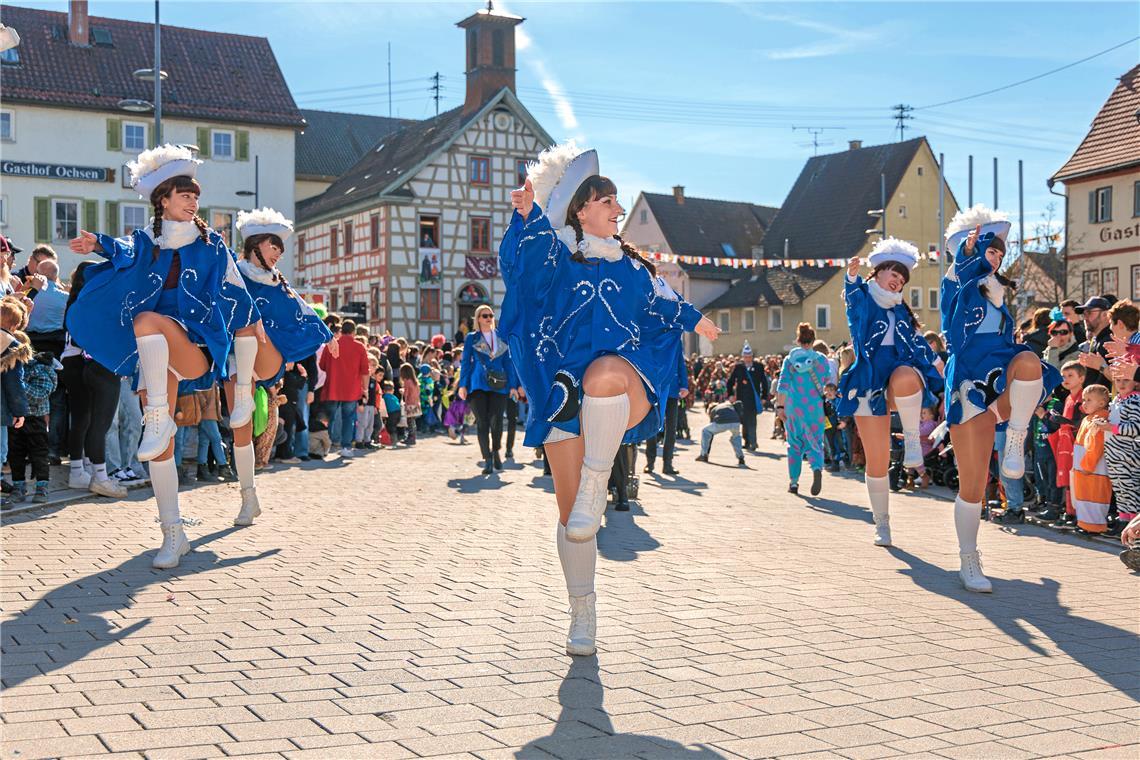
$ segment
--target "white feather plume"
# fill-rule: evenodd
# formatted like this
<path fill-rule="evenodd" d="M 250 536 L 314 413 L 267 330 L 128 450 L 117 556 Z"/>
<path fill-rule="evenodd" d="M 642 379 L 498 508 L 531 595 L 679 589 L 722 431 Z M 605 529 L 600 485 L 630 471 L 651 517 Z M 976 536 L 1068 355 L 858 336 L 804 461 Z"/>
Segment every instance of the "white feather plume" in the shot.
<path fill-rule="evenodd" d="M 980 225 L 985 225 L 991 223 L 1008 221 L 1008 215 L 1002 212 L 991 209 L 980 203 L 967 209 L 961 210 L 952 218 L 945 232 L 946 239 L 959 232 L 972 229 Z"/>
<path fill-rule="evenodd" d="M 545 210 L 551 193 L 564 174 L 571 161 L 584 151 L 577 146 L 573 140 L 553 146 L 540 153 L 536 161 L 527 165 L 527 175 L 532 184 L 535 195 L 535 202 Z"/>
<path fill-rule="evenodd" d="M 193 153 L 189 147 L 180 145 L 167 144 L 142 151 L 134 161 L 128 162 L 127 166 L 131 175 L 131 186 L 137 185 L 140 179 L 172 161 L 178 160 L 193 161 Z"/>
<path fill-rule="evenodd" d="M 239 211 L 237 216 L 236 227 L 240 231 L 248 224 L 259 226 L 273 226 L 280 225 L 286 227 L 291 231 L 293 230 L 293 222 L 285 217 L 280 211 L 267 207 L 247 211 Z"/>
<path fill-rule="evenodd" d="M 916 246 L 906 241 L 892 237 L 888 237 L 879 241 L 872 249 L 871 255 L 878 254 L 900 254 L 908 257 L 916 261 L 919 256 L 919 252 Z"/>

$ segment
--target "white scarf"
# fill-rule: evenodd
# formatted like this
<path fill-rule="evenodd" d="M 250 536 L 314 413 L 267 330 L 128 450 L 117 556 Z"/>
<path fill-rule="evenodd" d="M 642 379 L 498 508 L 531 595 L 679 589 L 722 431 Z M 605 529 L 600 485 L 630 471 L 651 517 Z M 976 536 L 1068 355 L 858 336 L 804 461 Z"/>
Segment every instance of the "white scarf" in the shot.
<path fill-rule="evenodd" d="M 195 240 L 200 238 L 200 232 L 196 224 L 191 221 L 182 222 L 163 219 L 162 225 L 162 235 L 155 241 L 153 235 L 153 216 L 149 221 L 145 231 L 147 235 L 163 249 L 177 249 L 192 244 Z"/>
<path fill-rule="evenodd" d="M 1004 300 L 1005 286 L 998 281 L 994 274 L 990 274 L 980 282 L 980 287 L 984 289 L 985 294 L 990 303 L 996 308 L 1000 308 Z"/>
<path fill-rule="evenodd" d="M 887 290 L 878 285 L 874 279 L 868 281 L 868 289 L 872 298 L 879 307 L 889 311 L 902 303 L 903 295 L 901 291 L 896 293 Z"/>
<path fill-rule="evenodd" d="M 618 241 L 613 237 L 603 238 L 587 233 L 583 233 L 583 240 L 578 242 L 573 226 L 567 225 L 558 230 L 558 237 L 572 252 L 579 251 L 587 258 L 600 258 L 610 262 L 618 261 L 625 256 Z"/>
<path fill-rule="evenodd" d="M 271 270 L 267 270 L 252 262 L 250 259 L 238 259 L 237 265 L 242 274 L 248 279 L 266 285 L 274 285 L 278 283 L 279 274 L 276 269 Z"/>

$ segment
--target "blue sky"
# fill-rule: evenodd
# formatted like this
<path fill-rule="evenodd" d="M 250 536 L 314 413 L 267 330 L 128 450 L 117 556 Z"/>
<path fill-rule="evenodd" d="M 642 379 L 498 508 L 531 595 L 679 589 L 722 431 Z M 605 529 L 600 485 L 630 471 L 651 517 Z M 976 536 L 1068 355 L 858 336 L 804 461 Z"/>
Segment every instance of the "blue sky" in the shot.
<path fill-rule="evenodd" d="M 948 178 L 960 202 L 965 203 L 967 155 L 975 155 L 975 201 L 992 202 L 992 161 L 999 158 L 999 201 L 1016 216 L 1018 158 L 1024 161 L 1027 235 L 1051 200 L 1044 182 L 1073 151 L 1119 76 L 1140 59 L 1137 42 L 1047 77 L 992 95 L 938 108 L 925 107 L 1032 77 L 1126 41 L 1140 33 L 1140 3 L 1038 2 L 707 3 L 687 2 L 575 3 L 508 2 L 505 8 L 528 19 L 521 27 L 518 81 L 520 98 L 555 138 L 573 137 L 599 149 L 603 171 L 614 178 L 625 201 L 641 190 L 664 192 L 682 183 L 688 195 L 779 205 L 812 151 L 812 134 L 792 127 L 830 127 L 819 135 L 821 153 L 844 149 L 850 138 L 874 145 L 898 139 L 890 107 L 901 102 L 916 107 L 906 135 L 925 134 L 946 157 Z M 167 2 L 162 5 L 163 23 L 268 36 L 299 106 L 387 115 L 387 43 L 392 49 L 393 113 L 419 119 L 435 113 L 427 78 L 437 71 L 444 77 L 441 110 L 460 104 L 463 94 L 463 34 L 453 24 L 480 6 L 479 2 Z M 90 1 L 90 14 L 152 21 L 151 3 Z M 64 11 L 64 1 L 29 5 Z"/>

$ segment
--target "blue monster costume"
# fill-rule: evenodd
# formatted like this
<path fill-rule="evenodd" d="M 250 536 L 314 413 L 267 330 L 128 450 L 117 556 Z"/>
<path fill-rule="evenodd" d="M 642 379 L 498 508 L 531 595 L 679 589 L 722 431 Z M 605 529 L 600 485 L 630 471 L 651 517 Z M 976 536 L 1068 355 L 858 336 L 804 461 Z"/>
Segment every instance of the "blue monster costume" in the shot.
<path fill-rule="evenodd" d="M 260 316 L 237 269 L 234 256 L 219 234 L 211 229 L 205 242 L 200 237 L 177 249 L 179 269 L 170 287 L 166 287 L 175 258 L 175 249 L 163 248 L 153 255 L 155 245 L 151 230 L 137 229 L 129 238 L 117 239 L 99 233 L 97 252 L 107 259 L 86 269 L 86 285 L 67 313 L 67 329 L 88 354 L 120 376 L 136 373 L 138 358 L 132 320 L 141 312 L 152 311 L 172 318 L 184 327 L 190 340 L 205 348 L 213 365 L 200 378 L 185 378 L 179 388 L 185 391 L 205 389 L 223 379 L 232 341 L 231 325 L 255 323 Z"/>
<path fill-rule="evenodd" d="M 510 354 L 532 407 L 524 441 L 527 446 L 542 445 L 554 427 L 571 436 L 580 434 L 579 409 L 583 392 L 581 382 L 588 365 L 605 354 L 617 355 L 629 362 L 642 378 L 651 407 L 644 420 L 624 434 L 623 443 L 636 443 L 658 434 L 663 427 L 665 399 L 675 385 L 683 330 L 694 330 L 702 315 L 639 262 L 624 255 L 614 240 L 587 236 L 581 248 L 587 263 L 572 260 L 572 247 L 579 247 L 569 227 L 557 232 L 537 202 L 526 220 L 516 211 L 500 245 L 499 264 L 507 289 L 498 324 L 510 347 Z"/>
<path fill-rule="evenodd" d="M 830 368 L 826 357 L 811 349 L 798 346 L 789 352 L 783 362 L 776 391 L 786 395 L 785 408 L 785 428 L 787 448 L 787 464 L 791 482 L 797 482 L 801 473 L 803 460 L 806 455 L 812 470 L 821 470 L 824 465 L 824 442 L 825 420 L 823 404 L 823 392 L 829 376 Z"/>
<path fill-rule="evenodd" d="M 1029 346 L 1015 343 L 1013 337 L 1014 319 L 1001 297 L 1002 286 L 992 277 L 993 270 L 984 253 L 995 233 L 984 229 L 970 255 L 966 255 L 964 239 L 959 243 L 954 263 L 941 283 L 941 315 L 950 358 L 946 368 L 946 415 L 950 424 L 960 424 L 985 411 L 1005 390 L 1009 383 L 1008 369 L 1014 357 L 1021 352 L 1033 352 Z M 1059 371 L 1042 360 L 1042 398 L 1048 396 L 1061 380 Z M 984 282 L 993 299 L 987 298 L 979 288 Z"/>
<path fill-rule="evenodd" d="M 838 413 L 841 417 L 858 414 L 880 416 L 888 414 L 887 385 L 892 373 L 900 366 L 912 367 L 923 379 L 923 406 L 934 406 L 937 402 L 936 394 L 943 389 L 943 378 L 934 364 L 935 357 L 924 338 L 915 328 L 907 308 L 901 303 L 889 309 L 881 307 L 869 294 L 868 284 L 860 277 L 845 280 L 846 315 L 856 357 L 855 363 L 840 377 Z"/>

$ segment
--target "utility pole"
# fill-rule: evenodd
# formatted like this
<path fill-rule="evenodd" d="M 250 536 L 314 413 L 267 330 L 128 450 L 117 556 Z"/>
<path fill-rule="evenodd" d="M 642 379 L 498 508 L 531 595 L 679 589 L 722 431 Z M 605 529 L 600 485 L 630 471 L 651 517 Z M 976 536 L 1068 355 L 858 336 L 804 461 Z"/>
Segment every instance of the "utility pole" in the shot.
<path fill-rule="evenodd" d="M 974 203 L 974 162 L 972 154 L 968 156 L 968 207 L 973 207 Z"/>
<path fill-rule="evenodd" d="M 389 118 L 392 118 L 393 114 L 392 107 L 392 89 L 391 66 L 391 44 L 389 40 L 387 44 L 387 79 L 388 101 Z"/>
<path fill-rule="evenodd" d="M 899 132 L 899 142 L 903 141 L 906 127 L 904 122 L 915 118 L 909 113 L 914 110 L 911 106 L 903 104 L 898 104 L 892 107 L 895 112 L 894 118 L 897 123 L 897 128 Z"/>
<path fill-rule="evenodd" d="M 155 0 L 154 56 L 154 66 L 153 70 L 154 78 L 154 143 L 156 147 L 162 144 L 162 80 L 161 57 L 161 36 L 159 0 Z"/>
<path fill-rule="evenodd" d="M 997 209 L 999 204 L 998 199 L 998 158 L 994 156 L 993 163 L 993 209 Z"/>
<path fill-rule="evenodd" d="M 946 228 L 945 215 L 945 202 L 944 153 L 939 153 L 939 170 L 938 174 L 939 182 L 939 209 L 938 213 L 939 245 L 938 243 L 939 250 L 938 254 L 940 269 L 940 281 L 945 275 L 945 263 L 946 255 L 944 239 L 944 232 Z"/>
<path fill-rule="evenodd" d="M 439 72 L 437 72 L 431 77 L 432 85 L 430 89 L 433 93 L 433 97 L 435 104 L 435 115 L 438 116 L 439 112 L 441 85 L 441 76 Z"/>

